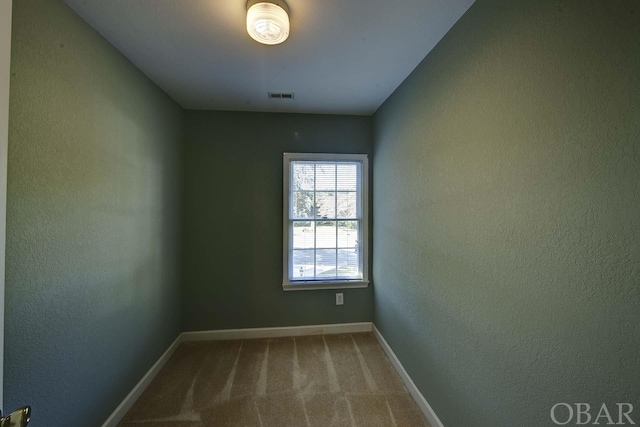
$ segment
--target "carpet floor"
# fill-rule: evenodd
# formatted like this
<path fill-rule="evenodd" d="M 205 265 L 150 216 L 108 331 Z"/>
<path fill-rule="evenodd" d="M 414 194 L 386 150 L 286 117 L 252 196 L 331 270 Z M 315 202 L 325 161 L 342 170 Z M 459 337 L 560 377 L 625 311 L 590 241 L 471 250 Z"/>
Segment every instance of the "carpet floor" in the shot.
<path fill-rule="evenodd" d="M 127 414 L 119 425 L 123 427 L 319 427 L 368 427 L 381 426 L 412 427 L 429 426 L 373 335 L 369 333 L 355 334 L 323 335 L 285 338 L 185 343 L 181 345 Z"/>

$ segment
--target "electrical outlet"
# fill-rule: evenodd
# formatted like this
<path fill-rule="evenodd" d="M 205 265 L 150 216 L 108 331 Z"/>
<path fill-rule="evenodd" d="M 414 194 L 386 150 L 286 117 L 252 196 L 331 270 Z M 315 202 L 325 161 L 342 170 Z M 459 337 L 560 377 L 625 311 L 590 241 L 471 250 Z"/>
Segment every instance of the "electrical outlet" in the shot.
<path fill-rule="evenodd" d="M 343 293 L 336 293 L 336 305 L 342 305 L 344 304 Z"/>

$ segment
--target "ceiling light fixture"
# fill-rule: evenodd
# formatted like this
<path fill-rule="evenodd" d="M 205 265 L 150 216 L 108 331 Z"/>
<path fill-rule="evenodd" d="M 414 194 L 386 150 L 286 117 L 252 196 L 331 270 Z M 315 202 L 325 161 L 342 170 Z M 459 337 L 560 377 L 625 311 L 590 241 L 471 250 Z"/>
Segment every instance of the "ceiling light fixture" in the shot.
<path fill-rule="evenodd" d="M 247 3 L 247 30 L 250 36 L 259 43 L 270 45 L 280 44 L 288 38 L 290 26 L 288 13 L 289 11 L 287 4 L 282 0 L 249 0 Z"/>

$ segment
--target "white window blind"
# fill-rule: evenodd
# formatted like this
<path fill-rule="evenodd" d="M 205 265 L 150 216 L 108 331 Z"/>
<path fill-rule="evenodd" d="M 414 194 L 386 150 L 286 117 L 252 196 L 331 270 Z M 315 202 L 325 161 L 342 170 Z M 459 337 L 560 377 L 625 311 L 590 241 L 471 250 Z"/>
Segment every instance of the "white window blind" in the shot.
<path fill-rule="evenodd" d="M 366 156 L 358 155 L 286 154 L 285 159 L 285 210 L 286 214 L 285 247 L 285 272 L 284 285 L 335 285 L 343 281 L 347 284 L 366 281 L 365 261 L 366 249 L 366 199 L 364 189 L 366 181 Z"/>

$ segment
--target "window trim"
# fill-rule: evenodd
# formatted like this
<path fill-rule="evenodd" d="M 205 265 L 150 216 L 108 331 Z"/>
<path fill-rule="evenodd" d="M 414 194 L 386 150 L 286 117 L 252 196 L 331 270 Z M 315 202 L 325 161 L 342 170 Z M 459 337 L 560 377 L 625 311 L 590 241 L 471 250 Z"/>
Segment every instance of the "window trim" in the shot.
<path fill-rule="evenodd" d="M 283 282 L 282 286 L 284 291 L 303 290 L 337 289 L 358 288 L 366 288 L 369 284 L 369 181 L 368 154 L 305 153 L 284 153 L 283 160 Z M 362 212 L 361 227 L 362 273 L 362 279 L 352 279 L 290 281 L 289 276 L 289 257 L 291 238 L 289 231 L 290 183 L 290 161 L 332 161 L 361 162 L 361 200 Z"/>

